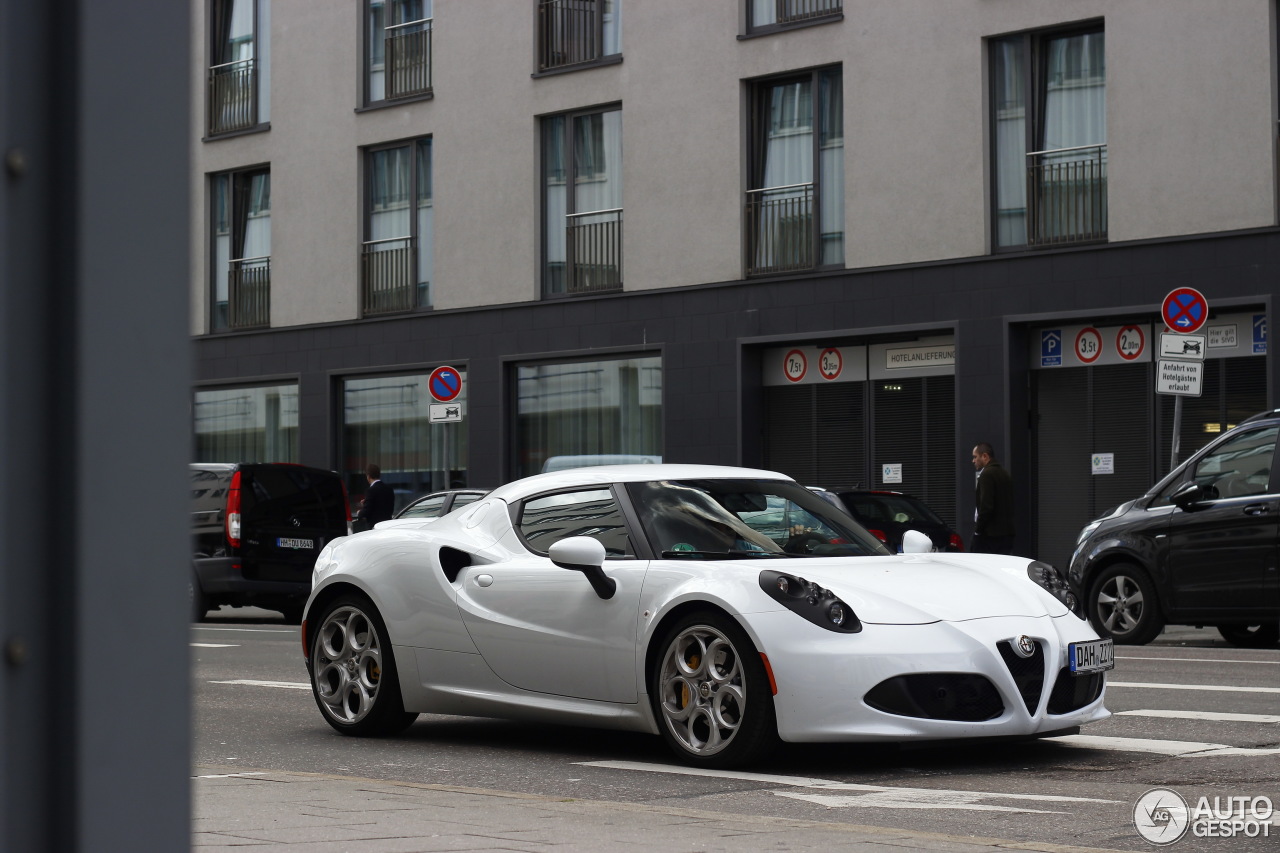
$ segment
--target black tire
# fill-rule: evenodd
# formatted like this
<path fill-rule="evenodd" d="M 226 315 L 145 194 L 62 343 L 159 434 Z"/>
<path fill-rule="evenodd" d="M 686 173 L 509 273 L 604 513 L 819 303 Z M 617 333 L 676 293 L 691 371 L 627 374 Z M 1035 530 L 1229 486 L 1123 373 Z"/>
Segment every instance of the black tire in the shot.
<path fill-rule="evenodd" d="M 201 588 L 197 577 L 193 572 L 189 578 L 189 601 L 191 621 L 197 623 L 203 621 L 210 608 Z"/>
<path fill-rule="evenodd" d="M 1247 648 L 1266 648 L 1275 646 L 1280 640 L 1280 622 L 1265 623 L 1249 625 L 1245 624 L 1223 625 L 1218 626 L 1218 631 L 1226 641 L 1236 646 Z"/>
<path fill-rule="evenodd" d="M 385 623 L 371 601 L 361 595 L 350 594 L 339 597 L 324 607 L 316 620 L 308 666 L 313 696 L 325 720 L 338 732 L 352 736 L 392 736 L 405 730 L 419 716 L 404 709 L 394 657 Z"/>
<path fill-rule="evenodd" d="M 305 607 L 305 604 L 297 604 L 295 605 L 290 605 L 279 608 L 282 614 L 284 622 L 291 625 L 297 625 L 301 624 L 302 619 Z"/>
<path fill-rule="evenodd" d="M 1085 604 L 1089 621 L 1102 637 L 1110 637 L 1119 645 L 1144 645 L 1159 635 L 1164 625 L 1155 587 L 1146 572 L 1135 564 L 1119 563 L 1107 567 L 1098 574 L 1091 585 L 1088 599 Z"/>
<path fill-rule="evenodd" d="M 663 737 L 681 761 L 694 766 L 712 768 L 738 767 L 763 759 L 778 743 L 776 718 L 770 684 L 758 651 L 736 621 L 721 612 L 709 610 L 686 614 L 670 626 L 659 639 L 649 680 L 651 705 Z"/>

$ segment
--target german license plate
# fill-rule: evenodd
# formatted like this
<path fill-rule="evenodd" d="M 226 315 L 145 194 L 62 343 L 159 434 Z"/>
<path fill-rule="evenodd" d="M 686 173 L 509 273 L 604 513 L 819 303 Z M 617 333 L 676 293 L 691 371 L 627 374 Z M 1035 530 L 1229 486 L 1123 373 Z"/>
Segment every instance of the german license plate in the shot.
<path fill-rule="evenodd" d="M 282 537 L 277 539 L 277 547 L 282 549 L 301 550 L 314 550 L 314 540 L 307 538 L 284 538 Z"/>
<path fill-rule="evenodd" d="M 1074 674 L 1085 674 L 1110 670 L 1114 668 L 1114 648 L 1113 641 L 1108 638 L 1094 641 L 1069 644 L 1069 669 Z"/>

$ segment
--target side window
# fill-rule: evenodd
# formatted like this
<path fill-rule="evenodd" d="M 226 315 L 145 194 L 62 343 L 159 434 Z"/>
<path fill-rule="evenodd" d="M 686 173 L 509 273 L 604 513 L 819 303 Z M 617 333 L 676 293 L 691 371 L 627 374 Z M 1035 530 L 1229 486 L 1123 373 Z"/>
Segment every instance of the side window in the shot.
<path fill-rule="evenodd" d="M 527 501 L 522 508 L 518 525 L 520 532 L 532 550 L 544 555 L 552 544 L 560 539 L 578 536 L 588 536 L 601 542 L 609 557 L 631 557 L 633 553 L 625 522 L 617 503 L 609 489 L 586 490 L 548 495 Z"/>
<path fill-rule="evenodd" d="M 433 518 L 440 515 L 445 501 L 445 496 L 441 496 L 423 500 L 413 505 L 405 511 L 401 517 L 408 518 Z"/>
<path fill-rule="evenodd" d="M 483 496 L 479 494 L 464 494 L 456 495 L 450 509 L 451 512 L 478 500 Z"/>
<path fill-rule="evenodd" d="M 1246 432 L 1228 439 L 1196 463 L 1191 479 L 1202 487 L 1210 499 L 1227 499 L 1268 493 L 1276 441 L 1280 428 L 1273 427 Z"/>

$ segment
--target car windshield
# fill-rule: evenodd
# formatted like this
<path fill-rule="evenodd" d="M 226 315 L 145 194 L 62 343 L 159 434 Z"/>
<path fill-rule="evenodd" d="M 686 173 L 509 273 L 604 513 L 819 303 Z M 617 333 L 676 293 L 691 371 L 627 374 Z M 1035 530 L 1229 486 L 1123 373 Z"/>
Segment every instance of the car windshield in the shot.
<path fill-rule="evenodd" d="M 806 488 L 792 482 L 762 479 L 702 479 L 657 481 L 627 484 L 649 542 L 665 558 L 720 558 L 797 556 L 828 557 L 889 555 L 884 546 L 843 513 Z"/>

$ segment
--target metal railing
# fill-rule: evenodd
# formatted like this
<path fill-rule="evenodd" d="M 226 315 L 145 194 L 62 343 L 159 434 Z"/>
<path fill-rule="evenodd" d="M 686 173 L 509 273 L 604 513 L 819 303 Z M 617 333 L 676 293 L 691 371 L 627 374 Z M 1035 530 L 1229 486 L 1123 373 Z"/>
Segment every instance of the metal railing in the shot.
<path fill-rule="evenodd" d="M 412 237 L 401 237 L 364 242 L 362 254 L 362 286 L 361 307 L 363 316 L 411 311 L 414 307 L 416 291 L 414 255 L 414 241 Z"/>
<path fill-rule="evenodd" d="M 208 71 L 207 134 L 213 135 L 251 128 L 257 125 L 256 68 L 254 58 L 212 66 Z"/>
<path fill-rule="evenodd" d="M 424 94 L 432 91 L 432 66 L 431 62 L 433 19 L 425 18 L 420 20 L 385 27 L 385 98 L 392 99 Z"/>
<path fill-rule="evenodd" d="M 538 8 L 538 70 L 543 71 L 595 60 L 603 55 L 603 3 L 598 0 L 540 0 Z"/>
<path fill-rule="evenodd" d="M 270 326 L 270 256 L 234 259 L 229 261 L 228 289 L 228 327 L 234 329 L 244 329 Z"/>
<path fill-rule="evenodd" d="M 1032 152 L 1028 153 L 1027 191 L 1028 195 L 1028 217 L 1027 240 L 1030 247 L 1105 240 L 1107 235 L 1107 203 L 1106 144 L 1098 144 Z"/>
<path fill-rule="evenodd" d="M 748 275 L 768 274 L 813 269 L 815 265 L 815 247 L 814 186 L 812 182 L 747 191 L 745 207 L 745 270 Z"/>
<path fill-rule="evenodd" d="M 794 23 L 840 13 L 842 9 L 842 0 L 776 0 L 776 16 L 777 23 L 782 24 Z"/>
<path fill-rule="evenodd" d="M 620 290 L 622 285 L 622 207 L 567 215 L 566 238 L 566 292 L 581 293 Z"/>

